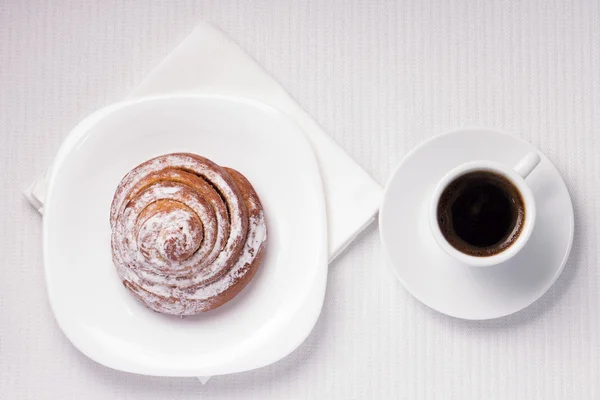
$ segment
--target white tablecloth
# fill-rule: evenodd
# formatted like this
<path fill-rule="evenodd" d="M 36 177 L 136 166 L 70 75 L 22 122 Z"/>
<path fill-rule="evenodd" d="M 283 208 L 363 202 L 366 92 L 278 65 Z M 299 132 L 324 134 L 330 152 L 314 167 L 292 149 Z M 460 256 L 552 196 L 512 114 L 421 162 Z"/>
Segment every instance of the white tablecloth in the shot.
<path fill-rule="evenodd" d="M 600 4 L 596 1 L 452 1 L 321 1 L 308 4 L 292 1 L 147 1 L 49 2 L 3 1 L 0 10 L 0 399 L 84 398 L 89 399 L 295 398 L 526 399 L 596 399 L 600 398 L 600 83 Z M 311 335 L 298 350 L 277 364 L 255 371 L 213 379 L 204 387 L 198 380 L 136 376 L 107 369 L 87 359 L 70 344 L 54 322 L 46 296 L 42 263 L 40 218 L 20 192 L 47 167 L 65 134 L 82 118 L 99 107 L 121 99 L 203 18 L 215 22 L 264 66 L 334 138 L 379 182 L 384 183 L 400 159 L 419 143 L 439 133 L 462 126 L 485 126 L 510 131 L 536 145 L 555 163 L 567 182 L 575 207 L 576 233 L 571 259 L 554 287 L 537 303 L 516 315 L 489 322 L 466 322 L 441 315 L 416 302 L 395 279 L 383 256 L 375 224 L 331 267 L 323 314 Z"/>

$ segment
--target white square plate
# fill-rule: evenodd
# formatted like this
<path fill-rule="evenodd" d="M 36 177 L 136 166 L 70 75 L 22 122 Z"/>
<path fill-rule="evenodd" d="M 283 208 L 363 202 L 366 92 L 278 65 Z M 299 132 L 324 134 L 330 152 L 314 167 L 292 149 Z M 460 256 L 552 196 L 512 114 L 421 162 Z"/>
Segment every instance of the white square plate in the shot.
<path fill-rule="evenodd" d="M 190 376 L 228 374 L 261 367 L 279 360 L 294 350 L 310 333 L 321 311 L 327 276 L 327 245 L 325 206 L 321 179 L 314 154 L 302 131 L 278 111 L 255 101 L 217 96 L 170 96 L 117 104 L 97 112 L 78 125 L 65 140 L 50 171 L 48 192 L 44 212 L 44 261 L 49 299 L 58 324 L 73 344 L 87 356 L 108 367 L 135 373 L 168 376 Z M 111 260 L 109 213 L 113 194 L 122 177 L 135 166 L 153 157 L 172 152 L 191 152 L 207 157 L 219 164 L 239 170 L 251 181 L 260 197 L 266 213 L 269 235 L 266 257 L 253 280 L 236 298 L 216 310 L 183 319 L 156 313 L 139 304 L 121 284 Z"/>

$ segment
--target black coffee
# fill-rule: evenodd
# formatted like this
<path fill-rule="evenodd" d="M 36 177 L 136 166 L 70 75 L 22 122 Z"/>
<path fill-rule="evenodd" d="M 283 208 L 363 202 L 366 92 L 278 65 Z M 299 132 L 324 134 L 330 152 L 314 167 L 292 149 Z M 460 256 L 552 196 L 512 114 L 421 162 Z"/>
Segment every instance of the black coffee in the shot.
<path fill-rule="evenodd" d="M 482 257 L 495 255 L 510 247 L 519 237 L 525 218 L 525 206 L 521 195 L 517 188 L 506 178 L 493 172 L 485 171 L 478 171 L 465 174 L 452 181 L 443 192 L 438 203 L 437 213 L 438 223 L 443 235 L 452 246 L 463 253 L 469 255 Z"/>

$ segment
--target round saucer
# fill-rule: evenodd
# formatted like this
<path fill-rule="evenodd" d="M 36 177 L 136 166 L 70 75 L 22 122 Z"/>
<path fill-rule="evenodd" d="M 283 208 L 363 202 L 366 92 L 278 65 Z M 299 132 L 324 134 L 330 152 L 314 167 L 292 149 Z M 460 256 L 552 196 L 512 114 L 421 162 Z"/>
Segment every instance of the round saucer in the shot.
<path fill-rule="evenodd" d="M 574 218 L 571 199 L 566 186 L 558 171 L 548 158 L 541 154 L 542 161 L 526 179 L 534 195 L 537 209 L 536 225 L 528 243 L 518 254 L 505 263 L 485 268 L 477 268 L 464 265 L 447 255 L 435 241 L 429 226 L 428 207 L 433 190 L 442 177 L 451 169 L 465 162 L 476 160 L 493 160 L 513 167 L 527 152 L 539 150 L 518 138 L 495 131 L 480 129 L 470 129 L 451 132 L 434 138 L 420 145 L 407 155 L 394 172 L 386 187 L 379 217 L 379 228 L 384 249 L 396 275 L 410 293 L 426 305 L 442 313 L 459 318 L 476 320 L 497 318 L 517 312 L 536 301 L 550 288 L 562 271 L 571 249 L 574 230 Z"/>

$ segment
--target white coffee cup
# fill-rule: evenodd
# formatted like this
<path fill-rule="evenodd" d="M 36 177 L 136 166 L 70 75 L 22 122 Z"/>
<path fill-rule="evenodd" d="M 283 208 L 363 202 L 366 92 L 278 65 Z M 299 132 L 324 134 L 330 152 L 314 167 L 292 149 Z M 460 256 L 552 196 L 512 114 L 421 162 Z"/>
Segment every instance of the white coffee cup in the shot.
<path fill-rule="evenodd" d="M 536 152 L 530 152 L 512 168 L 493 161 L 474 161 L 463 164 L 455 168 L 446 174 L 439 183 L 433 193 L 431 200 L 429 215 L 431 231 L 439 246 L 448 254 L 460 262 L 475 267 L 485 267 L 500 264 L 515 256 L 526 244 L 531 236 L 534 227 L 536 216 L 536 209 L 534 197 L 525 179 L 542 160 Z M 525 219 L 518 238 L 509 246 L 499 253 L 489 256 L 476 256 L 465 254 L 451 245 L 443 235 L 438 222 L 437 210 L 441 195 L 449 184 L 461 176 L 474 171 L 490 171 L 501 175 L 510 181 L 521 194 L 525 208 Z"/>

